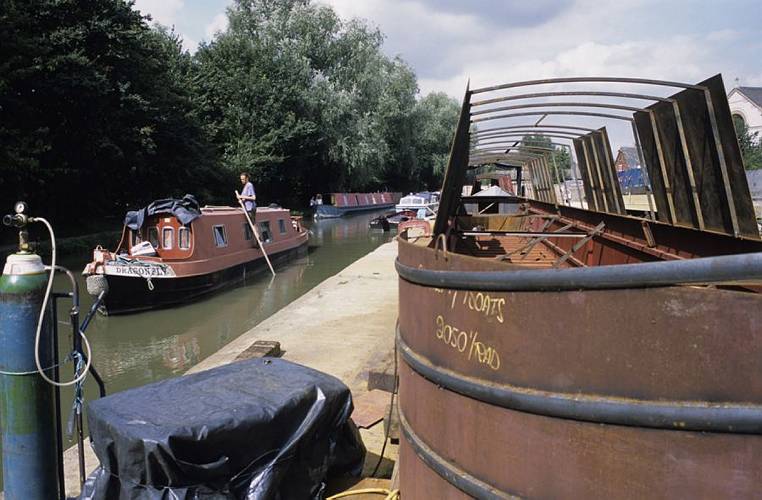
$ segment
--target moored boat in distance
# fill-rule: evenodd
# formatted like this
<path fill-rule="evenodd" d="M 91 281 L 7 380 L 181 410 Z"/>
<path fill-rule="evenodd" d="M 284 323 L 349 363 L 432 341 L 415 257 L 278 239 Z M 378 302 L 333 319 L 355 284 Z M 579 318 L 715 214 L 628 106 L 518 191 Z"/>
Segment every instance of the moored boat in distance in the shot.
<path fill-rule="evenodd" d="M 108 284 L 108 291 L 100 311 L 106 314 L 121 314 L 178 305 L 193 301 L 237 283 L 266 269 L 265 257 L 241 208 L 216 206 L 194 207 L 195 200 L 187 204 L 187 198 L 181 200 L 163 200 L 155 202 L 139 212 L 128 213 L 121 240 L 115 251 L 111 252 L 98 247 L 93 251 L 93 261 L 86 265 L 83 274 L 104 276 Z M 263 247 L 273 264 L 281 263 L 307 251 L 308 233 L 301 223 L 301 218 L 291 216 L 288 210 L 280 207 L 257 208 L 255 222 Z"/>
<path fill-rule="evenodd" d="M 426 211 L 426 216 L 431 216 L 436 215 L 439 205 L 439 194 L 435 192 L 421 192 L 417 193 L 412 193 L 400 199 L 400 201 L 395 206 L 396 211 L 399 212 L 410 210 L 418 212 L 418 210 L 423 209 Z"/>
<path fill-rule="evenodd" d="M 384 193 L 333 193 L 329 195 L 330 204 L 318 204 L 315 208 L 315 212 L 314 216 L 316 219 L 325 218 L 336 218 L 353 213 L 367 211 L 384 209 L 393 207 L 400 198 L 402 194 L 398 193 L 382 192 Z"/>

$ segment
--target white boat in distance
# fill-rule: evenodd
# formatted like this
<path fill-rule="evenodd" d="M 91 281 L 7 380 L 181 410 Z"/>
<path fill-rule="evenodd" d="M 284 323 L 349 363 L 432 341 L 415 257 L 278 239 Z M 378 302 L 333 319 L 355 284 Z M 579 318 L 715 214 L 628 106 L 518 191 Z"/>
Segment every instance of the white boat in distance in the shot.
<path fill-rule="evenodd" d="M 402 198 L 395 208 L 398 213 L 407 210 L 412 210 L 417 212 L 420 209 L 426 209 L 426 215 L 435 215 L 439 206 L 439 193 L 433 192 L 420 192 L 414 194 L 412 193 Z"/>

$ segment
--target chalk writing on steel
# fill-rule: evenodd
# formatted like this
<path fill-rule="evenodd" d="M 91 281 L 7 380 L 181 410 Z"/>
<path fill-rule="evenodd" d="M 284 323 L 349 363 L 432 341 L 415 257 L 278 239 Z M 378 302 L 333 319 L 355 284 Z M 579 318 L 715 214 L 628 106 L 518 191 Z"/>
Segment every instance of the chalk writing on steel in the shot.
<path fill-rule="evenodd" d="M 490 346 L 478 340 L 479 332 L 474 330 L 467 331 L 453 326 L 447 323 L 442 315 L 438 315 L 435 320 L 436 326 L 436 338 L 440 340 L 445 344 L 460 353 L 466 356 L 468 360 L 474 362 L 488 366 L 494 370 L 499 370 L 501 361 L 498 351 L 492 346 Z"/>
<path fill-rule="evenodd" d="M 506 301 L 504 297 L 495 297 L 483 292 L 474 292 L 472 291 L 460 292 L 456 290 L 447 290 L 439 288 L 434 288 L 434 291 L 439 294 L 447 294 L 450 298 L 450 309 L 454 309 L 458 302 L 457 299 L 460 293 L 462 293 L 462 299 L 460 302 L 462 306 L 472 311 L 480 312 L 487 318 L 494 317 L 499 323 L 504 323 L 504 309 Z"/>
<path fill-rule="evenodd" d="M 493 297 L 486 293 L 468 291 L 463 298 L 463 304 L 470 310 L 483 313 L 487 318 L 494 316 L 498 322 L 504 323 L 503 309 L 505 305 L 505 298 L 499 297 Z"/>

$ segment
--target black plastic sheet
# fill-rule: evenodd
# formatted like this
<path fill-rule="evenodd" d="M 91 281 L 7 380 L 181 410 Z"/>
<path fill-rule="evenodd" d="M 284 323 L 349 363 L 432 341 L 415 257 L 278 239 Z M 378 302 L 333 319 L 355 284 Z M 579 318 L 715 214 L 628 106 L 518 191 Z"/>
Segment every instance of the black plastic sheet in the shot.
<path fill-rule="evenodd" d="M 331 376 L 281 359 L 262 358 L 230 364 L 200 373 L 163 381 L 119 393 L 91 402 L 87 408 L 92 444 L 101 464 L 88 479 L 79 498 L 84 500 L 143 499 L 322 499 L 325 480 L 329 474 L 360 474 L 365 450 L 355 426 L 349 418 L 353 408 L 350 391 L 342 382 Z"/>
<path fill-rule="evenodd" d="M 152 215 L 161 214 L 170 214 L 174 216 L 179 220 L 181 224 L 186 225 L 202 215 L 198 201 L 193 195 L 187 194 L 181 199 L 176 199 L 172 198 L 157 200 L 145 207 L 136 211 L 128 211 L 125 217 L 124 225 L 133 230 L 139 230 L 144 224 L 146 219 Z"/>

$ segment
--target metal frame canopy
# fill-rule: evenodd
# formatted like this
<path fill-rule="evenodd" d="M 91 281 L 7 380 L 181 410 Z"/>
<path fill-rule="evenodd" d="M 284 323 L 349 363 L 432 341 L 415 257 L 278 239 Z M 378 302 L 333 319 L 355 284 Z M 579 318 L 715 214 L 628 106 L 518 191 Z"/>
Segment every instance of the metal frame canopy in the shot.
<path fill-rule="evenodd" d="M 760 239 L 752 202 L 721 76 L 717 75 L 695 84 L 641 78 L 603 77 L 577 77 L 531 80 L 471 89 L 467 86 L 445 176 L 434 234 L 442 234 L 460 207 L 460 193 L 467 170 L 476 164 L 505 161 L 529 167 L 531 180 L 539 200 L 555 202 L 555 187 L 546 161 L 554 155 L 529 144 L 520 145 L 524 136 L 532 135 L 572 142 L 570 148 L 575 154 L 588 210 L 626 214 L 606 125 L 615 122 L 629 122 L 647 181 L 652 189 L 647 193 L 649 204 L 655 204 L 657 220 L 668 224 L 727 234 L 743 238 Z M 553 85 L 550 90 L 515 93 L 528 87 Z M 551 124 L 544 121 L 547 117 L 563 117 L 565 121 Z M 640 86 L 648 86 L 650 93 L 630 92 Z M 499 120 L 499 126 L 481 127 Z M 676 94 L 659 95 L 670 89 Z"/>

